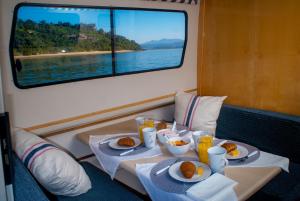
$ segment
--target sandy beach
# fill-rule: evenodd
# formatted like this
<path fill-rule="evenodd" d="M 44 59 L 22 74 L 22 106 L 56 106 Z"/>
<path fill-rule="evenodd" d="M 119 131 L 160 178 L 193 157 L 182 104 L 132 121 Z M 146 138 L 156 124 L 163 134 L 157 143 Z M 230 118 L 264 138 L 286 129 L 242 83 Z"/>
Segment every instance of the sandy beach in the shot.
<path fill-rule="evenodd" d="M 42 58 L 50 57 L 65 56 L 74 56 L 91 55 L 108 54 L 112 53 L 110 52 L 112 51 L 89 51 L 87 52 L 73 52 L 61 53 L 43 54 L 36 55 L 20 56 L 16 56 L 13 58 L 18 59 L 25 59 Z M 117 51 L 114 51 L 118 53 L 132 52 L 135 50 L 121 50 Z"/>

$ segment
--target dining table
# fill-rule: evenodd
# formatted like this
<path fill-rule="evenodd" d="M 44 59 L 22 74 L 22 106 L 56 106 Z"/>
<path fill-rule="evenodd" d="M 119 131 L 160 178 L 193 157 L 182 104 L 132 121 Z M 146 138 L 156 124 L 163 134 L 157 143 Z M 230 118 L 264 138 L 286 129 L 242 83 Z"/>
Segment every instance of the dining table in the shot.
<path fill-rule="evenodd" d="M 258 191 L 271 180 L 282 171 L 280 167 L 271 167 L 226 167 L 224 170 L 224 175 L 238 183 L 234 188 L 237 198 L 241 201 L 246 200 Z M 149 158 L 142 158 L 142 159 L 122 161 L 115 176 L 115 179 L 142 194 L 147 195 L 147 193 L 145 189 L 141 183 L 136 173 L 136 164 L 153 163 L 157 163 L 164 160 L 169 159 L 174 157 L 167 149 L 164 145 L 158 143 L 161 149 L 162 154 L 161 155 Z M 134 119 L 121 122 L 87 131 L 77 134 L 77 138 L 82 142 L 87 145 L 89 145 L 90 136 L 95 136 L 111 134 L 130 133 L 137 133 L 137 128 L 136 123 Z M 193 150 L 189 150 L 183 157 L 197 157 L 197 153 Z M 96 163 L 99 163 L 95 157 L 90 159 Z M 100 169 L 102 167 L 99 165 Z"/>

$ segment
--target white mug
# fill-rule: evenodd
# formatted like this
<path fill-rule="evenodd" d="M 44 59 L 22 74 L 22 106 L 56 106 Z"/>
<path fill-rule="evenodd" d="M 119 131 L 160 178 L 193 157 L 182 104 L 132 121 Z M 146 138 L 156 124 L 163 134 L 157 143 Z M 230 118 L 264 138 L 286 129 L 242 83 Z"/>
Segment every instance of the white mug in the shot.
<path fill-rule="evenodd" d="M 212 171 L 215 173 L 215 172 L 219 172 L 223 173 L 224 171 L 225 166 L 229 165 L 228 164 L 228 160 L 226 158 L 227 151 L 223 147 L 215 146 L 208 149 L 209 161 L 210 166 Z"/>
<path fill-rule="evenodd" d="M 192 132 L 193 141 L 194 141 L 195 150 L 198 151 L 198 145 L 200 136 L 205 135 L 211 135 L 211 132 L 207 131 L 196 131 Z"/>
<path fill-rule="evenodd" d="M 155 147 L 156 143 L 156 133 L 157 133 L 155 128 L 147 127 L 142 129 L 144 140 L 145 145 L 147 148 L 151 148 Z"/>

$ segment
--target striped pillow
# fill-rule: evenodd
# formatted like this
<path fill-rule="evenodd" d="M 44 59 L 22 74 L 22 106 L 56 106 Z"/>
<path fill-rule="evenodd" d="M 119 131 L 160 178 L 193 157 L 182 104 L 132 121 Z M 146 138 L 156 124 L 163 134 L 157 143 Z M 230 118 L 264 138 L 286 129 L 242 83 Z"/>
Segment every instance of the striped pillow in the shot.
<path fill-rule="evenodd" d="M 176 95 L 175 100 L 175 113 L 174 117 L 177 123 L 185 126 L 193 130 L 202 130 L 209 131 L 215 134 L 216 126 L 216 122 L 218 118 L 220 110 L 224 100 L 228 97 L 226 96 L 219 97 L 209 96 L 198 96 L 188 93 L 181 93 Z"/>
<path fill-rule="evenodd" d="M 43 186 L 50 192 L 56 195 L 75 196 L 87 192 L 91 187 L 91 183 L 89 178 L 86 174 L 84 170 L 79 163 L 78 163 L 71 157 L 69 155 L 52 144 L 33 134 L 19 129 L 13 137 L 13 146 L 14 150 L 18 156 L 24 164 L 30 171 L 39 183 Z"/>

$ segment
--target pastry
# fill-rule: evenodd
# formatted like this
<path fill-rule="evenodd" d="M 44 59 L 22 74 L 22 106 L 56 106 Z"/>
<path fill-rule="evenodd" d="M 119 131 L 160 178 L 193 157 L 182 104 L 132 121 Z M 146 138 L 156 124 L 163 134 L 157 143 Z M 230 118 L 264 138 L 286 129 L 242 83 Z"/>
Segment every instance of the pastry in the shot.
<path fill-rule="evenodd" d="M 167 127 L 167 126 L 166 122 L 162 121 L 161 122 L 157 124 L 156 128 L 158 131 L 164 129 L 168 128 Z"/>
<path fill-rule="evenodd" d="M 135 145 L 135 142 L 132 138 L 128 137 L 123 137 L 125 138 L 120 138 L 117 143 L 117 144 L 121 146 L 125 146 L 130 147 Z"/>
<path fill-rule="evenodd" d="M 178 140 L 174 141 L 171 141 L 171 144 L 175 146 L 182 146 L 188 144 L 188 143 L 182 140 Z"/>
<path fill-rule="evenodd" d="M 192 178 L 196 170 L 196 167 L 192 162 L 186 161 L 184 162 L 180 165 L 180 170 L 184 177 L 187 178 Z"/>
<path fill-rule="evenodd" d="M 232 143 L 225 143 L 221 146 L 226 149 L 227 153 L 232 152 L 230 151 L 236 150 L 237 147 L 236 144 Z"/>

